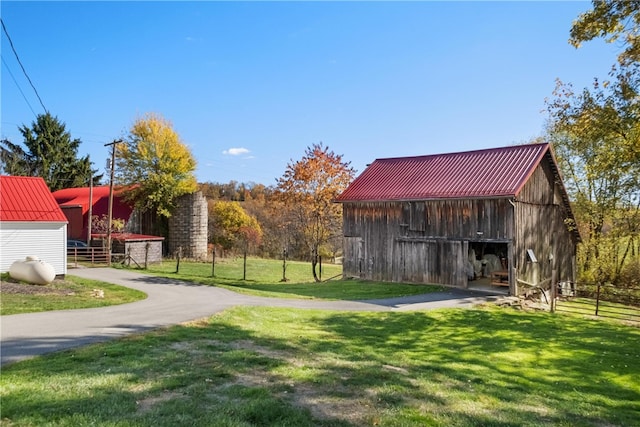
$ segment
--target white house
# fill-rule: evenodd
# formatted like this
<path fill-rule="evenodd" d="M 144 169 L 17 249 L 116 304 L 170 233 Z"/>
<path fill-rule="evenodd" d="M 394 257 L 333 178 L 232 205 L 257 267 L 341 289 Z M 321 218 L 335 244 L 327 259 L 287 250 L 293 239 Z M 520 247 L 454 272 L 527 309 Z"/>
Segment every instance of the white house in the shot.
<path fill-rule="evenodd" d="M 64 276 L 67 272 L 67 255 L 66 251 L 67 229 L 67 219 L 43 179 L 38 177 L 0 176 L 0 272 L 7 272 L 14 261 L 23 260 L 28 256 L 36 256 L 54 267 L 57 276 Z"/>

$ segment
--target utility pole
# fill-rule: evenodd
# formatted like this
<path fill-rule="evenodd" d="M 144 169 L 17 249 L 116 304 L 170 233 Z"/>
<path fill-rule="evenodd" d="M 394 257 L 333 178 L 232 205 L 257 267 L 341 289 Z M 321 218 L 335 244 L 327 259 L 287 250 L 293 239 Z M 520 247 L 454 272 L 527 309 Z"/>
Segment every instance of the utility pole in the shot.
<path fill-rule="evenodd" d="M 110 186 L 109 190 L 108 213 L 107 238 L 107 248 L 108 254 L 107 259 L 107 263 L 110 268 L 111 264 L 111 234 L 112 222 L 113 200 L 114 173 L 115 167 L 115 156 L 116 144 L 122 142 L 122 140 L 115 140 L 110 143 L 104 144 L 104 146 L 111 146 L 112 150 L 111 152 L 110 167 Z"/>
<path fill-rule="evenodd" d="M 88 211 L 87 242 L 87 246 L 91 246 L 92 223 L 92 216 L 93 194 L 93 175 L 90 170 L 89 191 L 89 202 Z"/>

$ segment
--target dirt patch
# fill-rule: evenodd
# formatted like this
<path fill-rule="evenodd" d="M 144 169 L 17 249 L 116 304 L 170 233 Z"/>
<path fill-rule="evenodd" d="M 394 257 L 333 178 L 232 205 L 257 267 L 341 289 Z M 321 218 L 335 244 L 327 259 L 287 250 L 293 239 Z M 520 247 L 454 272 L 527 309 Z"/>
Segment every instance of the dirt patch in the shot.
<path fill-rule="evenodd" d="M 310 384 L 281 377 L 270 372 L 259 369 L 255 369 L 250 372 L 236 373 L 233 381 L 226 384 L 226 387 L 233 385 L 242 385 L 248 387 L 267 387 L 281 389 L 277 394 L 283 399 L 287 400 L 296 406 L 308 409 L 316 418 L 324 420 L 338 419 L 357 425 L 364 425 L 366 418 L 370 416 L 371 409 L 368 404 L 367 392 L 357 396 L 351 397 L 343 396 L 337 397 L 335 391 L 342 388 L 339 384 L 328 385 Z M 250 340 L 239 340 L 229 344 L 230 348 L 247 350 L 255 352 L 264 356 L 283 360 L 292 365 L 297 366 L 307 365 L 311 368 L 316 367 L 319 362 L 312 360 L 302 360 L 290 352 L 279 350 L 274 350 L 261 346 Z"/>
<path fill-rule="evenodd" d="M 155 405 L 174 399 L 182 397 L 181 393 L 167 391 L 162 394 L 158 396 L 149 397 L 136 401 L 137 407 L 137 411 L 140 413 L 145 413 L 151 411 Z"/>
<path fill-rule="evenodd" d="M 56 280 L 49 285 L 37 285 L 21 283 L 4 280 L 0 281 L 0 282 L 0 294 L 12 294 L 35 295 L 45 295 L 49 294 L 62 295 L 74 295 L 74 291 L 65 287 L 65 280 Z"/>

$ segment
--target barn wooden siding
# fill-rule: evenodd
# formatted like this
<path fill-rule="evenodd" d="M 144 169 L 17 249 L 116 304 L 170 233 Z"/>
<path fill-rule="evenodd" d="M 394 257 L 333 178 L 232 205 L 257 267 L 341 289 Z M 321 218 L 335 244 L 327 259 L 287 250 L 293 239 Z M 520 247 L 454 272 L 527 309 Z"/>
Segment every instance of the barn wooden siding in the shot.
<path fill-rule="evenodd" d="M 449 284 L 466 287 L 467 281 L 465 266 L 468 259 L 468 241 L 480 241 L 509 243 L 513 235 L 513 208 L 508 199 L 446 199 L 440 200 L 401 202 L 344 202 L 343 214 L 345 242 L 344 274 L 374 280 L 404 282 Z"/>
<path fill-rule="evenodd" d="M 559 186 L 548 163 L 543 161 L 537 167 L 517 197 L 477 199 L 447 199 L 422 201 L 356 202 L 343 202 L 344 255 L 343 270 L 344 275 L 382 281 L 448 284 L 463 287 L 467 286 L 466 266 L 470 242 L 489 242 L 506 244 L 507 252 L 510 288 L 512 293 L 516 292 L 516 277 L 531 280 L 532 265 L 527 255 L 527 249 L 533 250 L 539 262 L 539 280 L 550 278 L 552 269 L 556 269 L 558 281 L 573 281 L 576 241 L 564 223 L 568 215 L 562 202 Z"/>
<path fill-rule="evenodd" d="M 566 223 L 569 215 L 562 202 L 560 183 L 556 182 L 548 162 L 541 162 L 525 185 L 515 201 L 515 227 L 514 264 L 518 273 L 518 277 L 530 282 L 532 278 L 532 265 L 526 251 L 531 248 L 536 256 L 540 270 L 539 279 L 543 280 L 551 277 L 553 268 L 557 273 L 557 281 L 575 281 L 575 258 L 577 241 L 575 236 L 569 230 Z"/>

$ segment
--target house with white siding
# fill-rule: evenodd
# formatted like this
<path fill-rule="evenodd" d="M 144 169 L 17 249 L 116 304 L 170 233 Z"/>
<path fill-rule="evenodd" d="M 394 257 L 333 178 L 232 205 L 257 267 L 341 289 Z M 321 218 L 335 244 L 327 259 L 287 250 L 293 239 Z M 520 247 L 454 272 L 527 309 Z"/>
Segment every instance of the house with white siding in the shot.
<path fill-rule="evenodd" d="M 67 219 L 43 179 L 38 177 L 0 176 L 0 272 L 8 272 L 12 263 L 17 260 L 25 260 L 27 256 L 35 256 L 53 266 L 57 276 L 64 276 L 67 272 L 67 255 L 66 251 L 67 231 Z"/>

